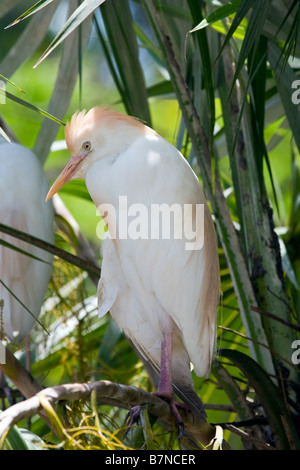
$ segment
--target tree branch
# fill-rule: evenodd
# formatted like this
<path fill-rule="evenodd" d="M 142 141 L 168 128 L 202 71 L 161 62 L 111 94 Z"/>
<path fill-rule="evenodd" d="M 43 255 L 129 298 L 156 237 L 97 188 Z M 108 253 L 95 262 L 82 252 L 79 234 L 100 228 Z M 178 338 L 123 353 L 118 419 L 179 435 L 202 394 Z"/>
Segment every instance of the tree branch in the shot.
<path fill-rule="evenodd" d="M 90 383 L 79 383 L 67 384 L 51 387 L 41 390 L 33 396 L 22 402 L 15 404 L 9 408 L 0 415 L 0 436 L 3 440 L 10 428 L 20 420 L 43 412 L 43 401 L 41 397 L 45 399 L 52 405 L 62 400 L 69 401 L 73 401 L 81 399 L 86 400 L 90 399 L 92 392 L 96 391 L 97 400 L 102 403 L 115 403 L 116 406 L 128 409 L 132 408 L 133 406 L 147 404 L 149 405 L 151 414 L 162 420 L 170 425 L 174 425 L 174 418 L 167 403 L 156 396 L 141 389 L 131 386 L 127 386 L 104 380 Z M 215 435 L 215 428 L 205 421 L 199 421 L 195 422 L 191 414 L 182 417 L 183 418 L 186 434 L 200 440 L 204 445 L 208 445 Z"/>

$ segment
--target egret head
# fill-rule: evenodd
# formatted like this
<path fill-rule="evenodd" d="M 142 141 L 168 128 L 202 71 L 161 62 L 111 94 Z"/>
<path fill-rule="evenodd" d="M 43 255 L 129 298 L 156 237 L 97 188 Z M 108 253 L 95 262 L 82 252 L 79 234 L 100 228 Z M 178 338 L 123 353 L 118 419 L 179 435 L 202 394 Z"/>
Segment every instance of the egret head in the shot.
<path fill-rule="evenodd" d="M 71 119 L 66 125 L 65 134 L 66 143 L 72 157 L 62 172 L 52 186 L 47 196 L 46 200 L 50 199 L 65 183 L 72 179 L 85 178 L 87 170 L 98 160 L 114 154 L 117 155 L 135 140 L 140 135 L 147 133 L 155 133 L 152 130 L 135 118 L 128 116 L 107 108 L 94 107 L 87 112 L 85 110 L 74 114 Z"/>

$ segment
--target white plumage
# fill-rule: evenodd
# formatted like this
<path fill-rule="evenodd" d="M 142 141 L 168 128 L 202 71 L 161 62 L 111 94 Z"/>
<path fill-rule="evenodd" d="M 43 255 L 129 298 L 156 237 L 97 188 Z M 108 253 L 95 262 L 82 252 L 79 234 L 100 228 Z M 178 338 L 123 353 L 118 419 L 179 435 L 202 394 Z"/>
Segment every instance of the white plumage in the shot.
<path fill-rule="evenodd" d="M 0 222 L 49 242 L 53 244 L 53 209 L 52 204 L 45 204 L 44 197 L 47 193 L 48 187 L 47 181 L 40 164 L 33 152 L 17 143 L 0 143 Z M 21 341 L 29 334 L 35 324 L 35 320 L 39 315 L 51 274 L 52 266 L 52 256 L 43 250 L 10 236 L 1 233 L 1 239 L 23 250 L 48 262 L 49 264 L 43 263 L 0 244 L 0 279 L 29 310 L 32 315 L 12 296 L 4 286 L 0 283 L 0 299 L 4 299 L 2 323 L 5 335 L 12 341 Z"/>
<path fill-rule="evenodd" d="M 107 223 L 109 233 L 117 236 L 104 240 L 102 247 L 103 262 L 98 291 L 99 301 L 99 312 L 102 316 L 109 310 L 118 325 L 157 372 L 161 371 L 159 391 L 170 398 L 170 380 L 187 395 L 195 396 L 190 369 L 190 361 L 199 377 L 209 373 L 214 351 L 216 317 L 219 292 L 219 270 L 216 239 L 212 220 L 198 179 L 180 152 L 151 129 L 134 119 L 107 109 L 94 108 L 87 113 L 83 112 L 74 115 L 66 130 L 67 145 L 73 157 L 51 188 L 48 199 L 71 178 L 84 178 L 90 195 Z M 193 207 L 193 227 L 195 228 L 195 209 L 197 204 L 204 204 L 204 224 L 197 228 L 198 232 L 204 231 L 204 244 L 201 249 L 193 250 L 186 249 L 186 238 L 172 238 L 172 229 L 170 238 L 151 237 L 151 216 L 147 220 L 138 212 L 145 209 L 149 215 L 153 206 L 166 204 L 168 208 L 178 206 L 184 211 L 185 204 Z M 128 214 L 129 207 L 132 216 L 127 218 L 127 229 L 133 222 L 136 236 L 124 236 L 122 224 Z M 173 229 L 183 230 L 184 221 L 178 212 L 174 219 Z"/>
<path fill-rule="evenodd" d="M 208 375 L 213 354 L 215 333 L 215 310 L 205 312 L 205 297 L 210 294 L 203 292 L 202 286 L 207 287 L 203 280 L 205 264 L 205 250 L 190 251 L 185 248 L 187 241 L 183 238 L 178 240 L 170 239 L 128 239 L 117 240 L 115 249 L 113 241 L 109 239 L 104 242 L 102 248 L 103 260 L 102 273 L 99 288 L 99 308 L 108 295 L 111 300 L 111 305 L 106 304 L 116 322 L 133 341 L 141 352 L 147 351 L 153 361 L 159 366 L 160 362 L 160 344 L 162 340 L 162 331 L 161 324 L 171 312 L 172 319 L 181 333 L 173 347 L 173 379 L 179 369 L 182 376 L 182 369 L 177 366 L 185 358 L 187 373 L 189 369 L 189 358 L 194 365 L 196 373 L 200 376 Z M 120 195 L 127 195 L 128 208 L 137 203 L 143 205 L 150 213 L 152 204 L 180 204 L 197 202 L 204 203 L 204 197 L 196 178 L 179 152 L 159 136 L 146 136 L 140 137 L 123 152 L 118 155 L 118 159 L 114 163 L 114 157 L 107 157 L 111 164 L 107 169 L 108 161 L 100 160 L 93 164 L 86 174 L 86 182 L 88 190 L 96 202 L 108 200 L 117 210 L 117 220 L 122 217 L 118 203 Z M 162 155 L 153 164 L 151 156 L 154 152 Z M 127 308 L 128 296 L 135 307 Z M 117 302 L 112 302 L 113 296 L 110 289 L 114 292 Z"/>

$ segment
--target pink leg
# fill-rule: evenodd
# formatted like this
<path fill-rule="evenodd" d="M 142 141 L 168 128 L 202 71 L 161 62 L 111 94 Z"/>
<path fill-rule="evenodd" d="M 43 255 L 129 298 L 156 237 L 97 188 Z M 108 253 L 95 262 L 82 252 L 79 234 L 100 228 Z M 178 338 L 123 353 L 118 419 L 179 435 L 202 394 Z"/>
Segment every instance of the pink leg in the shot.
<path fill-rule="evenodd" d="M 179 412 L 179 409 L 183 409 L 186 413 L 190 410 L 186 405 L 175 400 L 173 396 L 172 377 L 172 352 L 173 326 L 173 321 L 170 318 L 162 328 L 164 330 L 161 348 L 161 355 L 160 376 L 159 380 L 158 391 L 153 394 L 164 400 L 169 404 L 171 411 L 175 419 L 175 423 L 179 430 L 179 437 L 182 437 L 184 429 L 182 418 Z M 130 426 L 139 420 L 140 406 L 134 406 L 128 414 L 126 419 L 127 421 L 127 425 Z"/>
<path fill-rule="evenodd" d="M 179 412 L 180 407 L 186 412 L 190 411 L 186 405 L 175 400 L 173 396 L 172 377 L 172 347 L 173 329 L 173 325 L 164 332 L 162 344 L 161 349 L 161 369 L 158 390 L 155 395 L 168 402 L 172 413 L 175 419 L 176 425 L 179 429 L 179 436 L 181 437 L 184 431 L 184 427 L 181 416 Z"/>

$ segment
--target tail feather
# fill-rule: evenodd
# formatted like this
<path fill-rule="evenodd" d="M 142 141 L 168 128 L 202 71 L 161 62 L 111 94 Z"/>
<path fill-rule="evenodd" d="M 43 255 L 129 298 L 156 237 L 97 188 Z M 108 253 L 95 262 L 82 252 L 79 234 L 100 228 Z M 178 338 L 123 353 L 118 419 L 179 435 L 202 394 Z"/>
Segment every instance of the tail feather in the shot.
<path fill-rule="evenodd" d="M 206 413 L 202 402 L 195 390 L 191 389 L 192 388 L 187 389 L 173 382 L 174 393 L 188 406 L 196 420 L 200 420 L 201 421 L 206 420 Z"/>

